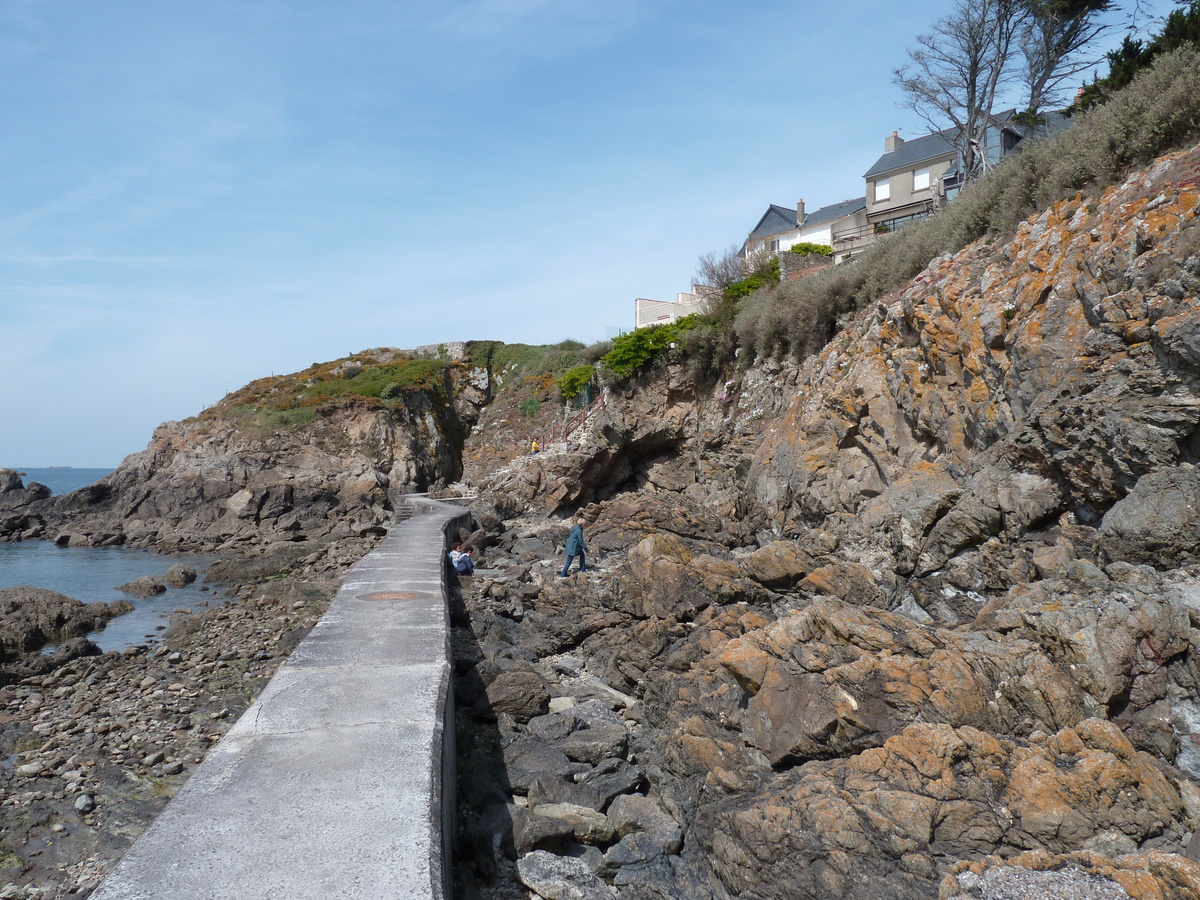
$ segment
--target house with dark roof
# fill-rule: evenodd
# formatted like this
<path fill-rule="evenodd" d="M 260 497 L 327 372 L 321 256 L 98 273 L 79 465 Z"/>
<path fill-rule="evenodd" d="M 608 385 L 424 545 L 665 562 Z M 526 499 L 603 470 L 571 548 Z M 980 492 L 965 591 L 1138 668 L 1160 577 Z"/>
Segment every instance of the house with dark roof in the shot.
<path fill-rule="evenodd" d="M 882 232 L 891 231 L 924 217 L 957 194 L 961 181 L 959 153 L 954 143 L 957 129 L 951 128 L 906 141 L 895 132 L 885 139 L 885 152 L 864 175 L 866 183 L 867 219 L 873 229 Z M 1069 120 L 1057 113 L 1048 113 L 1042 125 L 1030 126 L 1013 121 L 1015 110 L 1010 109 L 992 116 L 981 149 L 986 169 L 1014 151 L 1020 141 L 1036 132 L 1040 136 L 1056 133 L 1069 126 Z"/>
<path fill-rule="evenodd" d="M 758 253 L 771 253 L 785 249 L 795 242 L 799 229 L 797 209 L 771 204 L 751 231 L 743 244 L 740 256 L 745 257 Z"/>
<path fill-rule="evenodd" d="M 816 243 L 831 247 L 839 258 L 845 258 L 869 244 L 871 235 L 866 216 L 866 197 L 859 197 L 807 212 L 802 198 L 794 209 L 771 204 L 748 236 L 739 254 L 744 257 L 760 253 L 775 253 L 788 250 L 796 244 L 804 242 Z"/>
<path fill-rule="evenodd" d="M 810 242 L 832 247 L 836 258 L 841 261 L 866 247 L 874 237 L 868 223 L 866 213 L 867 204 L 864 196 L 823 207 L 804 215 L 802 199 L 798 204 L 798 214 L 803 215 L 803 222 L 795 243 Z"/>
<path fill-rule="evenodd" d="M 877 232 L 893 231 L 906 224 L 925 218 L 939 203 L 947 198 L 947 190 L 957 188 L 957 150 L 953 141 L 954 129 L 948 129 L 905 142 L 896 132 L 885 139 L 885 152 L 865 174 L 867 223 Z"/>

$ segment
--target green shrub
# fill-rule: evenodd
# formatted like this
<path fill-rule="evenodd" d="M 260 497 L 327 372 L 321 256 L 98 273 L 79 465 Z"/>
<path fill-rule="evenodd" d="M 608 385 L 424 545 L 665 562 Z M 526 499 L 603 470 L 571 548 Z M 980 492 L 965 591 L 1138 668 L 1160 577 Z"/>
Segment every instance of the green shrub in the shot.
<path fill-rule="evenodd" d="M 1118 48 L 1108 53 L 1109 73 L 1085 86 L 1070 112 L 1089 109 L 1107 101 L 1117 91 L 1129 85 L 1139 73 L 1151 66 L 1157 58 L 1179 48 L 1190 46 L 1194 48 L 1200 46 L 1200 0 L 1193 1 L 1170 13 L 1159 33 L 1146 42 L 1126 36 Z"/>
<path fill-rule="evenodd" d="M 520 415 L 530 418 L 536 417 L 540 409 L 541 403 L 538 399 L 530 398 L 521 402 L 519 406 L 519 411 Z"/>
<path fill-rule="evenodd" d="M 780 279 L 779 261 L 777 257 L 771 257 L 769 261 L 761 265 L 749 275 L 727 285 L 722 292 L 726 300 L 737 300 L 750 295 L 770 283 L 777 283 Z"/>
<path fill-rule="evenodd" d="M 489 369 L 503 384 L 516 384 L 523 378 L 550 375 L 553 381 L 572 368 L 595 362 L 607 349 L 602 345 L 586 346 L 578 341 L 566 340 L 554 345 L 507 344 L 499 341 L 472 341 L 468 350 L 472 365 Z"/>
<path fill-rule="evenodd" d="M 612 349 L 600 360 L 601 364 L 618 376 L 627 377 L 647 364 L 664 356 L 674 344 L 678 344 L 683 334 L 698 324 L 701 317 L 692 314 L 671 323 L 646 326 L 621 335 L 614 339 Z"/>
<path fill-rule="evenodd" d="M 565 400 L 575 399 L 590 383 L 595 373 L 593 366 L 589 365 L 582 365 L 571 368 L 558 379 L 556 383 L 561 397 Z"/>
<path fill-rule="evenodd" d="M 314 407 L 300 407 L 285 410 L 273 409 L 262 410 L 259 416 L 259 420 L 262 425 L 273 428 L 290 428 L 294 429 L 302 427 L 314 421 L 318 415 L 318 410 Z"/>
<path fill-rule="evenodd" d="M 833 256 L 833 251 L 832 247 L 821 244 L 810 242 L 800 242 L 789 248 L 789 252 L 796 254 L 807 255 Z"/>

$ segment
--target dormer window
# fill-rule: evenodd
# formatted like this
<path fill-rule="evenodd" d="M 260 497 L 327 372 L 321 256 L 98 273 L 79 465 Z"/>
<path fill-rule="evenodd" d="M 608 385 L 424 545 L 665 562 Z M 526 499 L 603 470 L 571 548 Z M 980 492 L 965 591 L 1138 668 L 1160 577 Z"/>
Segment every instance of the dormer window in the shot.
<path fill-rule="evenodd" d="M 930 188 L 930 169 L 928 167 L 915 170 L 913 176 L 913 191 L 926 190 Z"/>

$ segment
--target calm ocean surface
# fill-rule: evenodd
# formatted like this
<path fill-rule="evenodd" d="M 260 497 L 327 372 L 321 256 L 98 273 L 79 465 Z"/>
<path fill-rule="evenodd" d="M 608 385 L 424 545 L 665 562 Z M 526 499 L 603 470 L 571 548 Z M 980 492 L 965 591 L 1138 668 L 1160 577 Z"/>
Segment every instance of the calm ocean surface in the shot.
<path fill-rule="evenodd" d="M 37 482 L 49 487 L 54 495 L 66 493 L 91 484 L 113 471 L 112 469 L 81 468 L 33 468 L 15 467 L 22 475 L 22 480 L 27 487 L 30 482 Z"/>
<path fill-rule="evenodd" d="M 166 557 L 149 551 L 110 547 L 59 547 L 47 541 L 25 541 L 12 543 L 0 542 L 0 589 L 23 585 L 51 589 L 85 602 L 110 601 L 125 598 L 135 605 L 135 610 L 111 620 L 106 629 L 89 635 L 104 651 L 125 649 L 133 645 L 157 643 L 171 613 L 178 608 L 195 608 L 200 604 L 220 604 L 212 591 L 200 591 L 204 570 L 212 560 L 208 556 Z M 162 575 L 176 561 L 195 567 L 202 577 L 185 589 L 168 588 L 166 593 L 143 600 L 129 597 L 116 590 L 116 586 L 146 575 Z M 65 493 L 90 484 L 109 473 L 110 469 L 73 469 L 19 468 L 26 486 L 32 481 L 44 484 L 56 494 Z"/>

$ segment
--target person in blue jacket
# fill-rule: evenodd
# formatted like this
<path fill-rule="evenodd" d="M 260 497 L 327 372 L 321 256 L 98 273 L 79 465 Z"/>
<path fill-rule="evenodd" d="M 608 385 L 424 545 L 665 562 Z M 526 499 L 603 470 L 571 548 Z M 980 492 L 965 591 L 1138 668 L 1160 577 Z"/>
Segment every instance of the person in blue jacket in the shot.
<path fill-rule="evenodd" d="M 570 530 L 567 540 L 565 550 L 566 560 L 559 577 L 565 577 L 575 556 L 579 558 L 579 572 L 587 572 L 585 554 L 587 550 L 581 525 L 577 521 Z"/>

